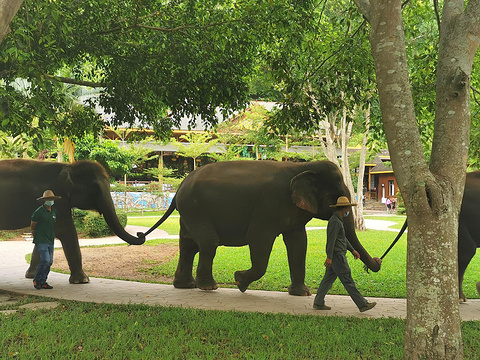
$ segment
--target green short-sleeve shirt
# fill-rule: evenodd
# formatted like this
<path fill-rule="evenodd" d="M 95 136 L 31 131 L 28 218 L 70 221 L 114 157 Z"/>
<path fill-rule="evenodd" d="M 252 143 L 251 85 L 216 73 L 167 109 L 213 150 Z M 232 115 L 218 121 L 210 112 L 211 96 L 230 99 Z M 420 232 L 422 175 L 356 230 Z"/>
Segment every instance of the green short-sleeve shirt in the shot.
<path fill-rule="evenodd" d="M 43 243 L 50 244 L 54 245 L 55 233 L 55 226 L 57 211 L 53 206 L 50 212 L 42 205 L 34 211 L 30 219 L 37 224 L 35 228 L 34 237 L 33 243 L 38 244 Z"/>

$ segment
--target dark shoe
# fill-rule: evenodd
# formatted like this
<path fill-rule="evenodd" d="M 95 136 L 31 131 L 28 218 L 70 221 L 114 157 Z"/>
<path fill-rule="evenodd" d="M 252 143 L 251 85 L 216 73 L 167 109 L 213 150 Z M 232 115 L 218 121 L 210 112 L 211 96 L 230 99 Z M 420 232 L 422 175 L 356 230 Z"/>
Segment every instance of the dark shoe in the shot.
<path fill-rule="evenodd" d="M 42 288 L 40 284 L 35 281 L 33 281 L 34 288 L 37 289 L 41 289 Z"/>
<path fill-rule="evenodd" d="M 325 305 L 321 305 L 313 304 L 313 309 L 316 310 L 331 310 L 331 307 Z"/>
<path fill-rule="evenodd" d="M 44 289 L 53 289 L 53 286 L 52 286 L 47 283 L 45 283 L 41 285 L 41 288 Z"/>
<path fill-rule="evenodd" d="M 366 302 L 368 303 L 364 306 L 360 308 L 359 307 L 360 312 L 364 312 L 369 310 L 376 306 L 376 302 Z"/>

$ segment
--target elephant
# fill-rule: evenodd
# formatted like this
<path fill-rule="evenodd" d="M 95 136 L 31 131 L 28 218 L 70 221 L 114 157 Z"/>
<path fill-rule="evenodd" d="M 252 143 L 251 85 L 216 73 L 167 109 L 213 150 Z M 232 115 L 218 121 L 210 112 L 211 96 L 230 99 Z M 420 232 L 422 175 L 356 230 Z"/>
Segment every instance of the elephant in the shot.
<path fill-rule="evenodd" d="M 459 215 L 458 244 L 458 269 L 459 291 L 459 299 L 465 302 L 467 298 L 463 292 L 463 282 L 465 271 L 476 252 L 476 248 L 480 247 L 480 183 L 480 170 L 472 172 L 466 174 L 466 178 L 463 198 Z M 407 220 L 390 246 L 381 258 L 385 256 L 403 234 L 407 227 Z M 480 282 L 475 286 L 480 296 Z"/>
<path fill-rule="evenodd" d="M 332 214 L 332 209 L 329 205 L 335 204 L 339 196 L 347 196 L 350 200 L 350 194 L 338 167 L 330 161 L 319 161 L 298 163 L 269 161 L 233 161 L 208 164 L 190 173 L 181 184 L 168 209 L 163 216 L 145 235 L 161 224 L 177 209 L 180 215 L 179 258 L 173 284 L 177 288 L 199 288 L 203 290 L 214 290 L 218 288 L 212 274 L 212 264 L 218 246 L 249 246 L 251 262 L 251 269 L 235 272 L 234 277 L 240 291 L 245 292 L 250 283 L 259 279 L 265 274 L 270 254 L 276 237 L 282 233 L 287 252 L 291 282 L 287 292 L 292 295 L 312 295 L 305 283 L 305 263 L 307 247 L 307 236 L 305 226 L 313 217 L 328 220 Z M 361 259 L 371 270 L 377 272 L 380 268 L 380 259 L 371 257 L 360 243 L 355 232 L 353 216 L 345 218 L 345 232 L 353 247 L 359 252 Z M 199 253 L 196 279 L 192 275 L 193 263 L 196 253 Z"/>
<path fill-rule="evenodd" d="M 123 240 L 132 245 L 142 245 L 146 239 L 139 233 L 136 237 L 127 233 L 118 220 L 110 193 L 110 185 L 109 178 L 104 168 L 99 163 L 88 161 L 80 161 L 70 164 L 54 162 L 20 159 L 0 160 L 0 187 L 3 195 L 0 204 L 0 230 L 11 230 L 23 228 L 29 226 L 32 212 L 41 204 L 36 200 L 47 188 L 62 198 L 54 202 L 58 212 L 55 228 L 56 237 L 60 240 L 71 272 L 69 282 L 74 284 L 89 283 L 89 277 L 83 272 L 81 254 L 77 234 L 72 217 L 72 208 L 76 207 L 84 210 L 95 210 L 102 214 L 111 230 Z M 39 261 L 38 251 L 34 248 L 30 265 L 25 274 L 26 278 L 33 278 Z"/>

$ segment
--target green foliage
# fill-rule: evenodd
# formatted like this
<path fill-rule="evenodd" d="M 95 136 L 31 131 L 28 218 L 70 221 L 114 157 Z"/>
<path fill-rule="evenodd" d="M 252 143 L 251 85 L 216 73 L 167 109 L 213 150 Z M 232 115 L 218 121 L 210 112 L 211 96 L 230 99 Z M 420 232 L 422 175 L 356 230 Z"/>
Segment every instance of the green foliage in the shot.
<path fill-rule="evenodd" d="M 217 120 L 216 109 L 221 108 L 225 115 L 244 106 L 247 102 L 250 75 L 256 65 L 257 48 L 264 40 L 262 31 L 271 27 L 264 22 L 279 22 L 283 19 L 273 17 L 280 8 L 295 11 L 305 4 L 291 7 L 288 2 L 258 2 L 251 0 L 233 4 L 229 1 L 208 0 L 202 1 L 183 0 L 172 2 L 157 0 L 139 2 L 132 0 L 121 2 L 110 0 L 79 2 L 72 1 L 26 0 L 11 23 L 12 31 L 0 45 L 0 69 L 4 81 L 0 89 L 2 104 L 2 129 L 14 132 L 35 133 L 36 128 L 31 126 L 34 118 L 40 119 L 39 128 L 53 126 L 59 134 L 66 130 L 80 136 L 72 127 L 76 124 L 72 116 L 63 116 L 68 107 L 65 95 L 62 91 L 62 82 L 74 83 L 100 89 L 85 104 L 90 112 L 99 103 L 110 116 L 111 126 L 126 123 L 153 126 L 159 134 L 168 134 L 172 125 L 178 125 L 183 116 L 200 115 L 204 121 L 215 124 Z M 25 79 L 26 85 L 21 92 L 12 85 L 15 79 Z M 77 127 L 86 131 L 87 124 L 82 122 Z M 91 112 L 76 119 L 95 115 Z M 91 125 L 97 121 L 90 118 Z"/>
<path fill-rule="evenodd" d="M 91 135 L 87 135 L 80 138 L 75 138 L 75 158 L 78 160 L 91 160 L 99 162 L 107 171 L 110 175 L 117 178 L 121 178 L 125 175 L 130 175 L 134 167 L 140 166 L 146 161 L 154 157 L 147 157 L 150 150 L 145 148 L 140 144 L 131 145 L 127 147 L 119 148 L 119 141 L 104 140 L 100 140 Z"/>
<path fill-rule="evenodd" d="M 84 220 L 88 213 L 88 211 L 75 208 L 72 211 L 72 216 L 77 233 L 83 234 L 87 234 L 87 230 L 85 228 L 85 224 Z"/>
<path fill-rule="evenodd" d="M 217 130 L 219 134 L 223 134 L 224 139 L 230 140 L 231 145 L 236 144 L 244 145 L 251 144 L 253 148 L 255 159 L 270 159 L 278 157 L 281 144 L 281 140 L 265 125 L 270 113 L 266 108 L 261 105 L 253 102 L 248 108 L 237 115 L 232 121 L 223 123 L 218 126 Z M 229 151 L 240 154 L 244 157 L 249 156 L 239 147 L 234 148 Z"/>
<path fill-rule="evenodd" d="M 269 121 L 269 125 L 284 135 L 292 128 L 311 133 L 319 129 L 320 123 L 327 115 L 345 108 L 353 109 L 355 104 L 365 104 L 371 96 L 370 92 L 373 87 L 374 71 L 364 21 L 353 6 L 346 1 L 317 2 L 315 7 L 306 13 L 283 14 L 288 19 L 295 18 L 296 25 L 289 24 L 290 31 L 280 32 L 270 41 L 277 49 L 268 48 L 265 57 L 268 65 L 271 70 L 284 97 L 282 107 Z"/>
<path fill-rule="evenodd" d="M 179 137 L 190 145 L 187 146 L 182 142 L 172 138 L 171 143 L 177 147 L 177 154 L 188 158 L 192 158 L 194 162 L 194 170 L 196 167 L 196 159 L 209 151 L 211 147 L 215 145 L 218 141 L 218 139 L 212 140 L 212 136 L 210 134 L 203 132 L 190 132 L 186 134 Z"/>
<path fill-rule="evenodd" d="M 406 210 L 402 195 L 401 194 L 400 190 L 398 189 L 396 196 L 397 200 L 397 204 L 396 211 L 398 215 L 406 214 Z"/>
<path fill-rule="evenodd" d="M 109 236 L 111 235 L 115 235 L 110 229 L 104 219 L 102 215 L 97 212 L 93 211 L 88 211 L 77 209 L 73 209 L 73 216 L 74 222 L 77 232 L 92 238 Z M 116 214 L 122 226 L 125 227 L 127 223 L 127 213 L 120 209 L 116 209 Z"/>

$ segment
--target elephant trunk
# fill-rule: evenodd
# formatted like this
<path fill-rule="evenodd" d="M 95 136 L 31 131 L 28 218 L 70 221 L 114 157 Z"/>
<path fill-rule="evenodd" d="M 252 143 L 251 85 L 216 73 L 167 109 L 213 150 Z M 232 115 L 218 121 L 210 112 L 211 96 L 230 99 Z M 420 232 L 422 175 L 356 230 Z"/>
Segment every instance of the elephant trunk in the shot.
<path fill-rule="evenodd" d="M 365 264 L 367 268 L 374 272 L 379 272 L 381 265 L 381 260 L 378 258 L 372 258 L 369 253 L 368 253 L 360 242 L 356 234 L 353 216 L 349 216 L 344 219 L 344 224 L 345 232 L 346 236 L 350 243 L 354 248 L 360 255 L 361 261 Z"/>
<path fill-rule="evenodd" d="M 116 214 L 113 202 L 110 197 L 110 201 L 106 201 L 103 205 L 99 206 L 99 209 L 103 216 L 107 224 L 112 231 L 120 238 L 131 245 L 142 245 L 145 241 L 145 236 L 141 233 L 137 233 L 137 237 L 134 236 L 128 233 L 121 224 Z"/>

